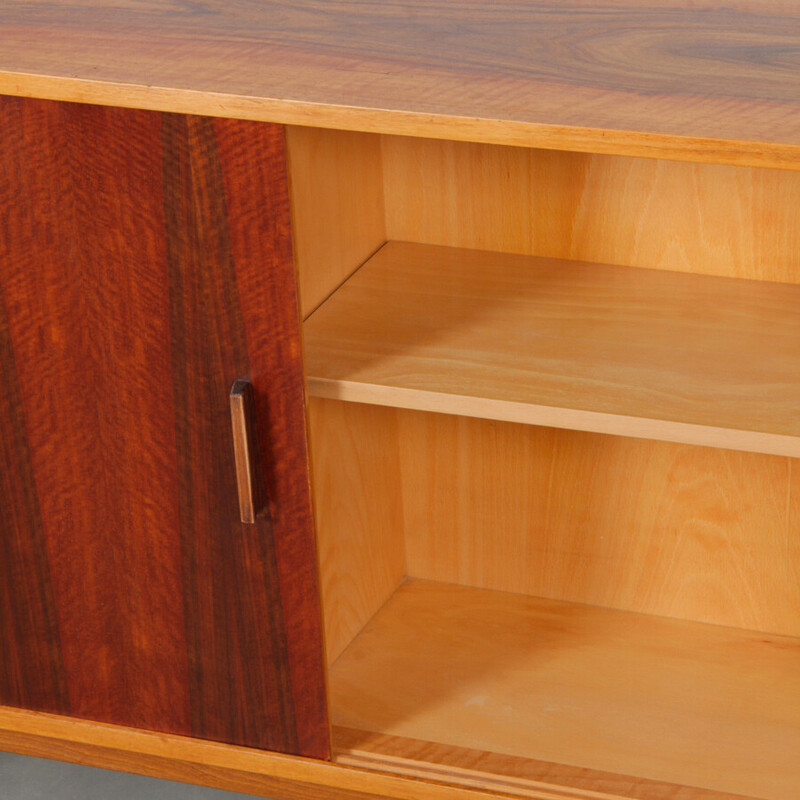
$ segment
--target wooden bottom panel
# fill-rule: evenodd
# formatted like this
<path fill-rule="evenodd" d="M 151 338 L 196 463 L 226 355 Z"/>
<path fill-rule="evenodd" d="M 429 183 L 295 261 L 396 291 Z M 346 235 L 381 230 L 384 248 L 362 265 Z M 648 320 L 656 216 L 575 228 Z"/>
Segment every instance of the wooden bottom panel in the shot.
<path fill-rule="evenodd" d="M 424 581 L 407 581 L 337 660 L 329 675 L 333 725 L 484 752 L 567 765 L 711 791 L 780 800 L 794 796 L 800 781 L 800 643 L 797 639 Z"/>

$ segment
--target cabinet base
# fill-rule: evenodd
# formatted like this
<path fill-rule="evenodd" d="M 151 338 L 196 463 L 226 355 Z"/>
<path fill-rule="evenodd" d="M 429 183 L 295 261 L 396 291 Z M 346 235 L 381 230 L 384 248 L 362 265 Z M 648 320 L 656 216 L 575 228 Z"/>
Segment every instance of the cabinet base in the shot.
<path fill-rule="evenodd" d="M 393 800 L 457 800 L 496 797 L 494 793 L 473 791 L 407 778 L 375 774 L 363 770 L 310 759 L 263 752 L 241 747 L 4 707 L 0 707 L 0 750 L 137 774 L 282 800 L 365 800 L 372 797 Z M 545 800 L 563 796 L 544 793 L 540 797 Z"/>

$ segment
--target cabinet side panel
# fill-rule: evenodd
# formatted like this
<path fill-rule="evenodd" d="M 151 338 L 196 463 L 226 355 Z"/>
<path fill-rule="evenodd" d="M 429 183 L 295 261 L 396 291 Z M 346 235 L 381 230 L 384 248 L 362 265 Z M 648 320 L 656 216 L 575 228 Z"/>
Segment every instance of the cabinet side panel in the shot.
<path fill-rule="evenodd" d="M 315 490 L 314 498 L 318 532 L 321 578 L 328 662 L 333 663 L 356 635 L 402 582 L 405 572 L 405 560 L 397 414 L 396 409 L 312 398 L 308 404 Z"/>
<path fill-rule="evenodd" d="M 318 616 L 308 484 L 298 326 L 293 280 L 282 129 L 232 121 L 219 127 L 206 118 L 3 98 L 0 143 L 2 245 L 0 273 L 17 391 L 2 390 L 24 423 L 32 485 L 41 518 L 42 557 L 51 580 L 56 629 L 46 632 L 46 645 L 59 651 L 56 666 L 68 700 L 57 706 L 50 692 L 15 693 L 13 670 L 0 669 L 0 702 L 91 719 L 307 755 L 327 755 L 327 723 L 321 702 L 295 702 L 309 685 L 318 698 L 323 678 L 320 628 L 304 621 Z M 250 377 L 255 386 L 272 512 L 250 527 L 239 522 L 227 394 L 234 379 Z M 21 581 L 3 564 L 4 592 L 17 598 L 40 591 L 31 578 Z M 21 540 L 37 542 L 30 503 L 27 519 L 1 524 Z M 300 610 L 281 585 L 296 568 L 307 604 Z M 299 660 L 291 640 L 299 616 L 300 649 L 318 654 Z M 23 645 L 13 631 L 2 630 L 3 647 L 15 651 Z M 24 465 L 25 452 L 20 444 L 7 463 Z M 281 421 L 265 425 L 267 410 Z M 287 540 L 306 543 L 287 550 Z"/>
<path fill-rule="evenodd" d="M 286 129 L 291 177 L 291 190 L 294 242 L 302 314 L 305 318 L 386 241 L 380 136 L 371 134 L 293 126 Z"/>

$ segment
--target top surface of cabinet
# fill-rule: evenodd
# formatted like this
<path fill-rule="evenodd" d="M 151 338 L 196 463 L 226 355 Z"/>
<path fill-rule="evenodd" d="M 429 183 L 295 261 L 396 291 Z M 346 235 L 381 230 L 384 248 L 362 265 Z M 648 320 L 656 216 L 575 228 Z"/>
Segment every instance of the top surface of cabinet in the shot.
<path fill-rule="evenodd" d="M 495 5 L 478 0 L 407 0 L 398 3 L 350 2 L 343 0 L 198 0 L 6 0 L 0 7 L 0 93 L 332 127 L 553 148 L 800 169 L 800 6 L 787 0 L 694 0 L 514 1 Z"/>

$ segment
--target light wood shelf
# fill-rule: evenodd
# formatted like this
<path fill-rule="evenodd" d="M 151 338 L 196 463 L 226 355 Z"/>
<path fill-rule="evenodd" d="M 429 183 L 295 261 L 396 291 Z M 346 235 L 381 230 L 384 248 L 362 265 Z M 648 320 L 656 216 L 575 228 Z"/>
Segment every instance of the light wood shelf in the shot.
<path fill-rule="evenodd" d="M 800 779 L 800 640 L 741 630 L 414 579 L 403 584 L 342 654 L 330 671 L 330 696 L 335 748 L 341 761 L 431 777 L 434 769 L 451 782 L 488 786 L 494 771 L 505 791 L 523 794 L 548 782 L 595 789 L 600 797 L 672 798 L 753 797 L 781 800 L 794 796 Z"/>
<path fill-rule="evenodd" d="M 800 456 L 800 286 L 532 257 L 401 242 L 388 242 L 307 320 L 304 328 L 308 390 L 313 396 L 500 420 L 796 457 Z"/>

